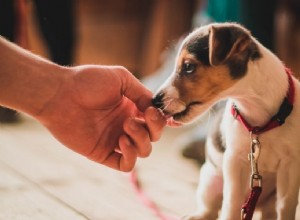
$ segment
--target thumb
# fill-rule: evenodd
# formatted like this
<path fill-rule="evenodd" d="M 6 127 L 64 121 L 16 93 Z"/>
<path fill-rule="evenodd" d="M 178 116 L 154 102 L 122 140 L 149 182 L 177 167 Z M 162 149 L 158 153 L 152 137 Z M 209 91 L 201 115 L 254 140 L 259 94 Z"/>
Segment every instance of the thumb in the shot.
<path fill-rule="evenodd" d="M 121 66 L 121 71 L 118 72 L 121 80 L 122 82 L 122 94 L 135 103 L 139 110 L 143 112 L 145 111 L 147 107 L 151 106 L 152 92 L 142 85 L 142 83 L 135 77 L 125 68 Z"/>

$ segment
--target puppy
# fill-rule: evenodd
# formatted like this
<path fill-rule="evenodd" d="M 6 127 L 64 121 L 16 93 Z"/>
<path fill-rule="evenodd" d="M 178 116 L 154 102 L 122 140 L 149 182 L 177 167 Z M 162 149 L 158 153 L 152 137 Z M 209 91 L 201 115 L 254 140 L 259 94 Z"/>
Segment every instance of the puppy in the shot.
<path fill-rule="evenodd" d="M 251 36 L 250 32 L 240 25 L 233 23 L 218 23 L 200 27 L 186 37 L 182 44 L 178 54 L 174 71 L 153 98 L 153 105 L 161 109 L 169 120 L 169 125 L 178 125 L 193 122 L 213 105 L 221 100 L 227 100 L 224 106 L 217 114 L 213 128 L 207 138 L 206 145 L 206 163 L 201 167 L 197 198 L 197 212 L 184 219 L 204 220 L 217 219 L 221 208 L 219 219 L 233 220 L 244 219 L 241 215 L 241 208 L 249 193 L 249 181 L 256 186 L 262 185 L 262 193 L 258 201 L 256 210 L 261 210 L 261 219 L 294 220 L 298 198 L 300 178 L 300 95 L 300 84 L 287 70 L 282 62 L 272 53 Z"/>

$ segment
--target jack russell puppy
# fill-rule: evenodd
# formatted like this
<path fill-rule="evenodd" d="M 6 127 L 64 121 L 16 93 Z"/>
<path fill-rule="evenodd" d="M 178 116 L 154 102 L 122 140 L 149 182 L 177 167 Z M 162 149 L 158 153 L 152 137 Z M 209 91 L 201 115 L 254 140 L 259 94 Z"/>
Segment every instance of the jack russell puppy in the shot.
<path fill-rule="evenodd" d="M 178 54 L 174 71 L 153 98 L 153 104 L 163 112 L 168 119 L 171 126 L 185 124 L 194 121 L 216 103 L 222 100 L 227 100 L 223 108 L 218 108 L 211 131 L 206 139 L 206 163 L 201 167 L 197 197 L 197 211 L 193 214 L 184 218 L 192 220 L 209 220 L 214 219 L 228 220 L 251 219 L 257 201 L 256 210 L 261 210 L 261 220 L 294 220 L 298 201 L 300 178 L 300 84 L 278 58 L 255 39 L 246 28 L 234 23 L 216 23 L 198 28 L 187 36 L 183 42 Z"/>

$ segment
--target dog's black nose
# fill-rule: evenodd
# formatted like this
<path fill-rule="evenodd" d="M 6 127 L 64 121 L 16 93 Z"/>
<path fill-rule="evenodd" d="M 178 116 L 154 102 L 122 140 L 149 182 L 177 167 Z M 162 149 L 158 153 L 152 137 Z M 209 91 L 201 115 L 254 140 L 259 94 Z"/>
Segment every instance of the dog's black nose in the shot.
<path fill-rule="evenodd" d="M 164 94 L 165 93 L 159 93 L 152 99 L 152 103 L 154 107 L 162 109 L 164 106 L 163 100 Z"/>

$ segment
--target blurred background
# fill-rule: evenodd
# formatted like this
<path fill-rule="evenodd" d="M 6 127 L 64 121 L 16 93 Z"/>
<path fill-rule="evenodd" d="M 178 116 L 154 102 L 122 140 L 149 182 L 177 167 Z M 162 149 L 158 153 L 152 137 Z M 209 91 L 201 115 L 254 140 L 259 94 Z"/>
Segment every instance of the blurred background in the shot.
<path fill-rule="evenodd" d="M 206 23 L 213 22 L 235 21 L 243 24 L 252 31 L 253 35 L 265 45 L 276 53 L 296 73 L 300 72 L 300 2 L 296 0 L 202 0 L 0 0 L 0 34 L 9 38 L 36 53 L 63 64 L 83 64 L 87 63 L 125 66 L 140 78 L 151 75 L 164 63 L 163 53 L 176 44 L 179 39 L 196 27 Z"/>
<path fill-rule="evenodd" d="M 96 64 L 125 66 L 149 88 L 154 92 L 172 71 L 178 46 L 185 35 L 197 27 L 212 22 L 234 21 L 245 25 L 259 41 L 280 57 L 287 66 L 291 68 L 296 76 L 300 77 L 300 0 L 294 0 L 80 0 L 0 0 L 0 35 L 37 54 L 62 65 Z M 45 129 L 30 118 L 22 116 L 8 109 L 0 108 L 0 197 L 5 199 L 0 199 L 0 219 L 137 219 L 150 220 L 161 219 L 151 212 L 137 199 L 126 177 L 119 173 L 93 163 L 61 146 Z M 199 166 L 203 161 L 203 143 L 208 123 L 200 122 L 191 127 L 180 129 L 166 129 L 162 139 L 154 145 L 153 152 L 150 158 L 139 161 L 137 167 L 144 189 L 163 211 L 176 216 L 181 216 L 195 210 L 195 191 L 197 184 Z M 182 154 L 186 157 L 196 159 L 197 163 L 186 161 Z M 300 219 L 300 207 L 296 219 Z"/>
<path fill-rule="evenodd" d="M 159 58 L 162 52 L 173 42 L 178 40 L 182 35 L 190 30 L 192 18 L 196 7 L 196 1 L 186 1 L 176 0 L 172 1 L 132 0 L 38 0 L 0 0 L 0 17 L 4 17 L 5 8 L 1 4 L 6 4 L 6 7 L 14 7 L 15 17 L 9 16 L 2 18 L 1 30 L 0 34 L 5 36 L 4 25 L 8 30 L 10 25 L 15 25 L 14 29 L 22 27 L 22 31 L 14 31 L 14 35 L 18 34 L 22 37 L 26 47 L 32 51 L 48 58 L 53 58 L 53 51 L 58 50 L 50 48 L 61 46 L 60 53 L 68 53 L 70 64 L 81 64 L 86 63 L 114 65 L 121 65 L 125 66 L 138 76 L 149 75 L 159 66 Z M 15 36 L 10 38 L 16 42 L 19 36 Z M 13 23 L 7 19 L 14 19 Z M 63 43 L 70 46 L 62 46 Z"/>

